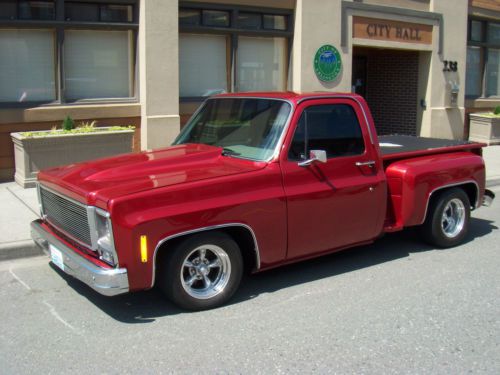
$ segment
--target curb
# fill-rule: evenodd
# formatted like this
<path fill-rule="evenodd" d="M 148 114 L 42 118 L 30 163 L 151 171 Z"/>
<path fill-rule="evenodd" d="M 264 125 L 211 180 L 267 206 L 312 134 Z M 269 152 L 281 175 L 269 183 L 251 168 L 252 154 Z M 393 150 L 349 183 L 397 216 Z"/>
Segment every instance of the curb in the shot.
<path fill-rule="evenodd" d="M 487 180 L 486 183 L 486 187 L 492 187 L 500 185 L 500 178 L 493 178 L 495 179 Z"/>
<path fill-rule="evenodd" d="M 11 260 L 21 258 L 38 256 L 44 254 L 43 250 L 38 246 L 31 240 L 23 240 L 4 244 L 0 244 L 0 261 Z"/>

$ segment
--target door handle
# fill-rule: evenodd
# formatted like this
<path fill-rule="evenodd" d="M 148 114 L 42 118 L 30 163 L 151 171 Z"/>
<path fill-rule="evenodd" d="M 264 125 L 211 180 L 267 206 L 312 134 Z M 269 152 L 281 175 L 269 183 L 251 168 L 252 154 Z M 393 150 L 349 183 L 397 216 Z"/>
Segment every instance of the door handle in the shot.
<path fill-rule="evenodd" d="M 374 161 L 368 161 L 364 162 L 356 162 L 355 165 L 359 167 L 366 166 L 371 167 L 369 168 L 373 168 L 376 162 Z"/>

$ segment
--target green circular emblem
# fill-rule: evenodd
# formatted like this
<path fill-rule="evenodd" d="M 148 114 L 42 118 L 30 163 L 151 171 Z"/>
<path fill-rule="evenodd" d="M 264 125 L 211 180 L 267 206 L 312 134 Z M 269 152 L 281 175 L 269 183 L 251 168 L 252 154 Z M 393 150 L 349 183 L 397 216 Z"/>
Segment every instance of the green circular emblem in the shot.
<path fill-rule="evenodd" d="M 317 76 L 321 81 L 328 82 L 334 81 L 337 77 L 341 71 L 342 65 L 341 57 L 338 51 L 334 46 L 330 45 L 324 45 L 317 50 L 314 59 L 314 70 Z"/>

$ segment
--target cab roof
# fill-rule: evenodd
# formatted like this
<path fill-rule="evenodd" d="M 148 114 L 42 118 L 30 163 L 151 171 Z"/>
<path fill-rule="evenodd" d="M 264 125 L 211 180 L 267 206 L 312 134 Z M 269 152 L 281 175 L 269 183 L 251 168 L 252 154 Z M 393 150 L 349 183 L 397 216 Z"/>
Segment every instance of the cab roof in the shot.
<path fill-rule="evenodd" d="M 298 102 L 304 99 L 327 97 L 344 96 L 358 97 L 358 95 L 350 93 L 328 92 L 317 92 L 299 93 L 291 91 L 286 91 L 284 92 L 243 92 L 233 93 L 219 94 L 212 97 L 213 98 L 259 98 L 276 99 L 289 100 L 294 102 Z"/>

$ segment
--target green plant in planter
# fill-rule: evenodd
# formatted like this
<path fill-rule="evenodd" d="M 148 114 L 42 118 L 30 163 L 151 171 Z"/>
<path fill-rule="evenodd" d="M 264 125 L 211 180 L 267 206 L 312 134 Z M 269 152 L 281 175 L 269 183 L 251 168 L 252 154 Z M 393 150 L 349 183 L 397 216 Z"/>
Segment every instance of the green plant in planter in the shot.
<path fill-rule="evenodd" d="M 97 122 L 96 120 L 90 121 L 82 121 L 76 127 L 74 120 L 69 116 L 67 116 L 62 123 L 62 128 L 57 130 L 57 126 L 52 127 L 52 130 L 42 131 L 22 132 L 20 133 L 23 137 L 28 138 L 36 138 L 50 136 L 55 136 L 72 134 L 95 133 L 103 133 L 111 131 L 133 130 L 136 128 L 133 126 L 114 126 L 106 127 L 102 128 L 96 127 Z"/>
<path fill-rule="evenodd" d="M 75 124 L 72 118 L 68 115 L 63 121 L 62 125 L 62 129 L 66 131 L 70 131 L 74 129 L 75 128 Z"/>
<path fill-rule="evenodd" d="M 485 118 L 500 118 L 500 105 L 498 106 L 497 106 L 492 110 L 489 112 L 471 113 L 471 115 L 473 115 Z"/>
<path fill-rule="evenodd" d="M 89 132 L 93 132 L 97 130 L 96 126 L 97 122 L 98 121 L 94 120 L 90 122 L 88 121 L 84 121 L 80 122 L 80 123 L 75 130 L 78 129 L 79 131 L 80 132 L 85 133 Z"/>

